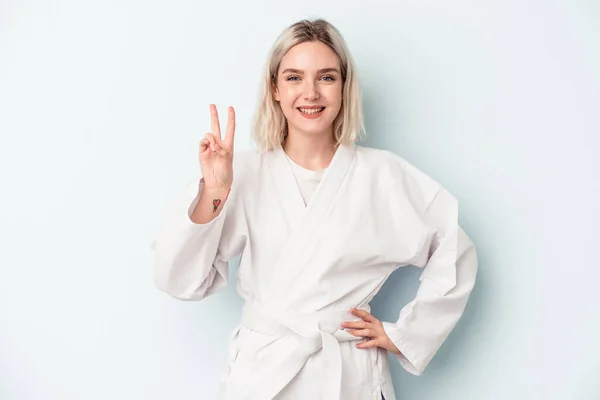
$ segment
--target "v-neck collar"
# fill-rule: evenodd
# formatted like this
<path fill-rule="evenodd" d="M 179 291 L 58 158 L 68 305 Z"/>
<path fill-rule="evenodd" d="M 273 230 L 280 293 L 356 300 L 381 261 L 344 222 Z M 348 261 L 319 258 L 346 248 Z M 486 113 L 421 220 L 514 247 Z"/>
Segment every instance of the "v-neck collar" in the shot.
<path fill-rule="evenodd" d="M 269 152 L 268 161 L 277 191 L 289 224 L 293 231 L 302 226 L 301 222 L 309 217 L 314 220 L 314 215 L 322 217 L 342 182 L 348 169 L 354 158 L 356 146 L 352 144 L 338 146 L 330 163 L 323 175 L 308 206 L 306 206 L 285 152 L 281 146 Z"/>
<path fill-rule="evenodd" d="M 297 179 L 295 180 L 301 179 L 316 180 L 320 181 L 325 172 L 327 168 L 325 168 L 318 170 L 310 170 L 298 164 L 286 153 L 284 153 L 288 162 L 291 166 L 293 173 Z"/>

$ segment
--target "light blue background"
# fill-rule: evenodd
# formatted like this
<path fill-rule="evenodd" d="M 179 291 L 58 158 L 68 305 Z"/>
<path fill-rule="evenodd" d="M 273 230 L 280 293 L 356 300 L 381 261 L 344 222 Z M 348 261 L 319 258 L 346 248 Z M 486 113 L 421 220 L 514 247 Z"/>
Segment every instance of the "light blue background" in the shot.
<path fill-rule="evenodd" d="M 393 364 L 394 381 L 399 400 L 501 400 L 507 399 L 600 400 L 600 285 L 599 237 L 600 213 L 600 6 L 594 1 L 302 1 L 207 2 L 191 1 L 5 1 L 0 2 L 0 322 L 0 400 L 103 400 L 214 399 L 225 358 L 227 337 L 239 318 L 240 301 L 232 287 L 200 303 L 178 302 L 153 289 L 151 241 L 165 206 L 197 172 L 198 141 L 210 129 L 208 105 L 216 102 L 224 118 L 226 106 L 235 105 L 238 118 L 237 149 L 250 148 L 249 128 L 257 94 L 258 79 L 269 47 L 282 28 L 304 16 L 323 16 L 341 29 L 357 62 L 364 93 L 369 145 L 395 151 L 438 180 L 461 201 L 461 222 L 478 247 L 481 266 L 477 286 L 463 319 L 421 378 L 411 376 Z M 408 268 L 394 274 L 374 301 L 374 315 L 392 321 L 416 290 L 418 271 Z"/>

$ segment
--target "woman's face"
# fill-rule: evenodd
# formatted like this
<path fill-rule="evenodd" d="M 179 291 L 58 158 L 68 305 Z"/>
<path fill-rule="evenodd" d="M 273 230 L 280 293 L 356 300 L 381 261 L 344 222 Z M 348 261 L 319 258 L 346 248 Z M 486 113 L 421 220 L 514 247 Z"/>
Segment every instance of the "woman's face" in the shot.
<path fill-rule="evenodd" d="M 279 103 L 288 123 L 288 134 L 319 135 L 333 135 L 333 129 L 332 125 L 341 108 L 342 102 L 342 91 L 343 85 L 339 58 L 328 46 L 318 41 L 300 43 L 291 48 L 282 59 L 278 73 L 276 86 L 274 88 L 274 97 Z"/>

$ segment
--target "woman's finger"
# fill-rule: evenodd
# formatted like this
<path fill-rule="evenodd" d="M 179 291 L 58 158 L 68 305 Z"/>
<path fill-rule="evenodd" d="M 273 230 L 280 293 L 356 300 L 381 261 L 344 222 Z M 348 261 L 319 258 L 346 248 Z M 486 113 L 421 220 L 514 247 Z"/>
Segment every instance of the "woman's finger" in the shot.
<path fill-rule="evenodd" d="M 210 144 L 210 141 L 205 136 L 200 142 L 200 150 L 203 151 L 207 149 L 205 148 L 209 148 Z"/>
<path fill-rule="evenodd" d="M 217 152 L 219 156 L 223 156 L 224 157 L 229 155 L 231 151 L 231 148 L 225 147 L 222 146 L 217 144 L 217 148 L 218 148 Z"/>
<path fill-rule="evenodd" d="M 228 120 L 226 129 L 225 142 L 228 148 L 233 148 L 234 139 L 235 133 L 235 111 L 234 109 L 231 105 L 228 109 Z"/>
<path fill-rule="evenodd" d="M 358 320 L 360 321 L 344 321 L 342 324 L 343 327 L 348 328 L 360 328 L 358 329 L 366 328 L 368 323 L 363 320 Z"/>
<path fill-rule="evenodd" d="M 356 344 L 357 349 L 358 348 L 364 349 L 366 348 L 377 347 L 379 346 L 379 342 L 377 339 L 373 339 L 368 341 Z"/>
<path fill-rule="evenodd" d="M 215 139 L 214 134 L 210 133 L 207 133 L 206 136 L 206 138 L 209 142 L 210 149 L 213 151 L 215 151 L 215 147 L 216 143 Z"/>
<path fill-rule="evenodd" d="M 349 333 L 355 336 L 375 338 L 377 335 L 378 334 L 371 329 L 359 329 L 357 330 L 353 330 L 349 331 Z"/>
<path fill-rule="evenodd" d="M 358 309 L 350 309 L 351 313 L 359 317 L 368 322 L 374 322 L 379 321 L 374 317 L 368 312 L 364 310 Z"/>
<path fill-rule="evenodd" d="M 211 103 L 210 107 L 211 123 L 212 129 L 212 133 L 216 136 L 220 138 L 221 137 L 220 126 L 217 109 L 215 105 Z"/>

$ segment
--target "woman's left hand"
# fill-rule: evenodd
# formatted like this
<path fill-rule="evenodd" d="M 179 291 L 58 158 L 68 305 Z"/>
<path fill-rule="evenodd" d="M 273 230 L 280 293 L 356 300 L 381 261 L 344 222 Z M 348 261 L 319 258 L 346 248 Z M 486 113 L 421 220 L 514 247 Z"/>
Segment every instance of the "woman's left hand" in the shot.
<path fill-rule="evenodd" d="M 358 348 L 363 348 L 380 347 L 385 349 L 396 355 L 400 355 L 400 351 L 393 343 L 385 332 L 383 326 L 382 322 L 375 318 L 368 311 L 357 309 L 351 309 L 350 312 L 362 319 L 359 321 L 346 321 L 342 322 L 342 327 L 347 328 L 351 328 L 351 330 L 347 330 L 347 332 L 355 336 L 369 338 L 370 340 L 360 343 L 355 346 Z"/>

